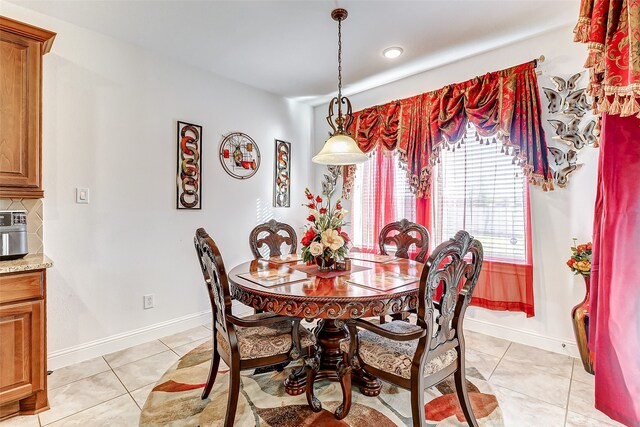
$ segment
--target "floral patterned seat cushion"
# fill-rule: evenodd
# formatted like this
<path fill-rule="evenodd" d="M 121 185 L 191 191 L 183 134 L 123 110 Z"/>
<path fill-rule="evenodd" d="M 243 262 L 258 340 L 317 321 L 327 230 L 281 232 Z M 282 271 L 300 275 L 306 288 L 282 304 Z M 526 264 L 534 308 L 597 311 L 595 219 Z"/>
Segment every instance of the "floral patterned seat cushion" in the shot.
<path fill-rule="evenodd" d="M 360 330 L 358 334 L 359 340 L 359 355 L 363 362 L 382 371 L 391 373 L 407 379 L 411 377 L 411 365 L 419 340 L 403 341 L 395 341 L 366 330 Z M 451 349 L 439 356 L 429 360 L 425 363 L 424 375 L 428 376 L 445 368 L 457 360 L 457 353 L 455 349 Z M 378 326 L 388 331 L 398 333 L 404 333 L 413 332 L 422 328 L 403 321 L 392 321 Z M 341 341 L 340 348 L 346 353 L 349 349 L 349 340 Z"/>
<path fill-rule="evenodd" d="M 236 327 L 236 333 L 240 355 L 240 359 L 253 359 L 271 356 L 290 352 L 293 346 L 292 335 L 292 327 L 291 320 L 284 318 L 282 322 L 266 326 L 250 327 Z M 315 336 L 308 330 L 301 325 L 300 328 L 300 339 L 301 349 L 315 344 Z M 229 344 L 226 337 L 218 331 L 216 333 L 216 339 L 219 349 L 228 354 L 230 353 Z M 264 313 L 260 313 L 252 316 L 248 316 L 244 319 L 251 320 L 258 320 L 263 317 L 270 317 L 272 314 Z"/>

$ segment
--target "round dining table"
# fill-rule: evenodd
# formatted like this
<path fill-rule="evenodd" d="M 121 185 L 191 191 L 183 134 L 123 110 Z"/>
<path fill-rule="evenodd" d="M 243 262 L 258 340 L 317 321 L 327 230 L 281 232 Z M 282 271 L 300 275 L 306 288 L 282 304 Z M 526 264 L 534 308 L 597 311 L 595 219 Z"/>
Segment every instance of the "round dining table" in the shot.
<path fill-rule="evenodd" d="M 274 259 L 259 259 L 239 264 L 228 273 L 232 298 L 259 311 L 270 312 L 285 316 L 304 318 L 308 321 L 319 320 L 315 332 L 320 354 L 320 366 L 316 379 L 338 381 L 336 367 L 342 356 L 339 342 L 349 336 L 344 323 L 344 319 L 356 319 L 405 312 L 416 308 L 419 280 L 423 265 L 410 260 L 378 255 L 354 254 L 349 269 L 345 271 L 319 271 L 317 266 L 301 263 L 297 257 L 285 256 Z M 381 389 L 381 382 L 363 370 L 353 370 L 352 381 L 359 386 L 361 393 L 370 396 L 377 396 Z M 285 381 L 285 390 L 292 395 L 304 394 L 306 378 L 304 368 L 298 368 Z"/>

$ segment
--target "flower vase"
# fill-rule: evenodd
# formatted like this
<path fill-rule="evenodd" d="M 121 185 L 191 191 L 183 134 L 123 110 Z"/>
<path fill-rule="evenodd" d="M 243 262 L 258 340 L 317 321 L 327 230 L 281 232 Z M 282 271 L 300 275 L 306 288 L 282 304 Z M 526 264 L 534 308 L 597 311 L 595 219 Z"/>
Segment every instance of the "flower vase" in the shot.
<path fill-rule="evenodd" d="M 588 346 L 589 326 L 589 310 L 590 288 L 590 276 L 583 276 L 586 288 L 586 294 L 584 300 L 573 308 L 571 314 L 572 314 L 573 326 L 574 331 L 583 366 L 587 373 L 594 374 L 593 364 L 595 355 L 591 352 Z"/>
<path fill-rule="evenodd" d="M 333 266 L 335 262 L 335 258 L 330 258 L 328 259 L 324 257 L 320 256 L 316 256 L 315 259 L 319 271 L 329 271 L 333 269 Z"/>

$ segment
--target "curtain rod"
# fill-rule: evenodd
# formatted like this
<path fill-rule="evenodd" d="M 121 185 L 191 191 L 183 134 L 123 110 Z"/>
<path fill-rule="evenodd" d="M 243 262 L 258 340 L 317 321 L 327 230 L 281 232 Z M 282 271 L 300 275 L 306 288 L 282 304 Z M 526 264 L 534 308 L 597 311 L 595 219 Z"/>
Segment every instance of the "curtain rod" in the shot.
<path fill-rule="evenodd" d="M 539 64 L 545 61 L 545 57 L 544 55 L 540 55 L 540 57 L 535 59 L 534 60 L 534 64 L 536 68 L 537 68 Z"/>

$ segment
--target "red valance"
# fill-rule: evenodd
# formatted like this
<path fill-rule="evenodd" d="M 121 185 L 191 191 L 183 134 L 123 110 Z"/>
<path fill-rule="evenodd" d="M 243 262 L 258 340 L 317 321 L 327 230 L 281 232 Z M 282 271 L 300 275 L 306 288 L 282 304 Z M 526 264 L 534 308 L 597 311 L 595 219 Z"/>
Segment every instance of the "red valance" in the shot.
<path fill-rule="evenodd" d="M 640 118 L 640 2 L 636 0 L 582 0 L 579 20 L 575 28 L 575 41 L 589 44 L 589 53 L 585 67 L 590 69 L 590 84 L 588 90 L 594 101 L 594 111 L 624 117 L 634 115 Z"/>
<path fill-rule="evenodd" d="M 397 150 L 402 161 L 406 165 L 411 187 L 418 198 L 428 198 L 431 181 L 431 169 L 437 162 L 442 149 L 450 149 L 463 137 L 469 122 L 473 124 L 482 138 L 491 138 L 492 141 L 481 139 L 480 143 L 500 142 L 504 147 L 505 154 L 513 156 L 514 162 L 521 166 L 525 174 L 533 184 L 542 185 L 544 190 L 553 189 L 552 178 L 548 163 L 546 142 L 541 119 L 541 110 L 534 61 L 481 76 L 465 82 L 449 85 L 441 89 L 378 106 L 371 107 L 354 113 L 354 121 L 348 130 L 364 152 L 369 152 L 380 144 L 388 151 Z M 344 195 L 348 198 L 353 182 L 355 167 L 346 167 L 345 172 Z"/>

